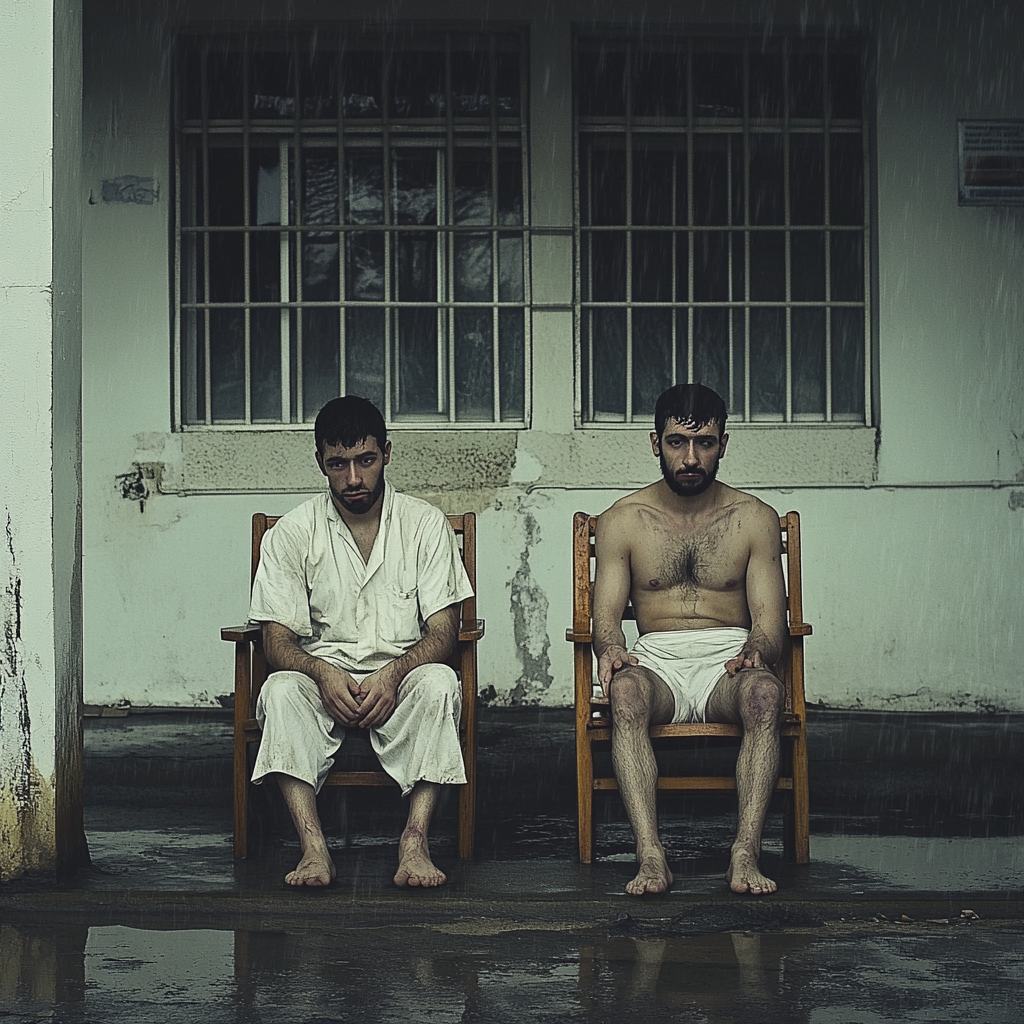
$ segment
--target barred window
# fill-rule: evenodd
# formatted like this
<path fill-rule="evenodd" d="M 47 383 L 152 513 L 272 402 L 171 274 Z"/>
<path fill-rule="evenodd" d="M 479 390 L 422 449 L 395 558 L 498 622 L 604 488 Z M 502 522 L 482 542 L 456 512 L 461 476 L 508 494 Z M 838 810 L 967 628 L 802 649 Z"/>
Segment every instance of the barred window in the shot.
<path fill-rule="evenodd" d="M 649 421 L 658 393 L 677 381 L 702 381 L 725 396 L 732 419 L 751 422 L 866 422 L 870 414 L 870 358 L 868 165 L 865 142 L 863 46 L 856 41 L 806 38 L 614 38 L 579 35 L 575 45 L 576 260 L 581 423 Z"/>
<path fill-rule="evenodd" d="M 176 414 L 179 427 L 308 423 L 325 401 L 341 393 L 361 394 L 378 404 L 390 424 L 522 426 L 528 417 L 528 293 L 525 46 L 516 32 L 427 32 L 396 38 L 333 30 L 266 35 L 255 33 L 181 38 L 179 47 L 176 116 Z"/>

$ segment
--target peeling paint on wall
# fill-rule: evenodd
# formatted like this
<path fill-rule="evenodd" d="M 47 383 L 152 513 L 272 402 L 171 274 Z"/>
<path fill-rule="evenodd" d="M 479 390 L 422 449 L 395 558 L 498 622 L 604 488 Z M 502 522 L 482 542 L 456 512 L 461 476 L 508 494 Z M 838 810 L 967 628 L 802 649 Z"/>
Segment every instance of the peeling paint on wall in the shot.
<path fill-rule="evenodd" d="M 520 563 L 511 583 L 511 611 L 515 641 L 522 668 L 519 678 L 510 693 L 510 703 L 514 705 L 538 705 L 553 683 L 550 667 L 548 627 L 548 597 L 532 576 L 529 557 L 539 538 L 539 525 L 532 513 L 524 510 L 522 514 L 525 531 L 525 544 L 520 557 Z"/>
<path fill-rule="evenodd" d="M 13 525 L 9 511 L 5 508 L 5 536 L 0 548 L 0 578 L 4 581 L 0 597 L 0 880 L 6 880 L 28 871 L 50 870 L 55 866 L 54 793 L 52 784 L 40 775 L 33 762 L 27 688 L 23 670 L 21 580 L 16 562 Z"/>

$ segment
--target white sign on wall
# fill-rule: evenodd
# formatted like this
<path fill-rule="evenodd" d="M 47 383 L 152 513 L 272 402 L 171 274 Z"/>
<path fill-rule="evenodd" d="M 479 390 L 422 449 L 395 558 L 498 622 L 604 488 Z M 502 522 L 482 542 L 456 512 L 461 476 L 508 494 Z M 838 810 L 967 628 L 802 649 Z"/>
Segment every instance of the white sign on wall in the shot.
<path fill-rule="evenodd" d="M 959 166 L 959 206 L 976 206 L 1024 205 L 1024 119 L 1012 120 L 958 120 Z"/>

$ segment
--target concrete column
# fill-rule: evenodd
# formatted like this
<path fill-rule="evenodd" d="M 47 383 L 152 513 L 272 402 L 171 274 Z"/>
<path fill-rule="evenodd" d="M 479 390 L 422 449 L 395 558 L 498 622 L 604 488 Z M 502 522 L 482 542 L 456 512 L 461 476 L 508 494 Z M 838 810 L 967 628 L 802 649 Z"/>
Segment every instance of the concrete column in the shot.
<path fill-rule="evenodd" d="M 81 310 L 80 142 L 81 120 L 81 0 L 19 0 L 0 5 L 0 94 L 7 98 L 0 134 L 0 878 L 8 879 L 27 872 L 56 872 L 87 859 L 81 811 Z"/>

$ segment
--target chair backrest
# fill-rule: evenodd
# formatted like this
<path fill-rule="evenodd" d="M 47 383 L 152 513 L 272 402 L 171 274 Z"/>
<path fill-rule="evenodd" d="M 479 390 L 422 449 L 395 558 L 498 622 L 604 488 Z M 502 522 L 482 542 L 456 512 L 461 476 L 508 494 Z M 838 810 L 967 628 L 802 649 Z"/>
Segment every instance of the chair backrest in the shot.
<path fill-rule="evenodd" d="M 456 515 L 448 515 L 447 518 L 459 542 L 460 551 L 466 571 L 474 593 L 461 603 L 461 620 L 463 624 L 476 622 L 476 516 L 474 512 Z M 267 515 L 263 513 L 255 513 L 252 518 L 251 568 L 250 587 L 254 581 L 259 562 L 263 537 L 276 523 L 280 517 Z M 458 651 L 452 657 L 453 668 L 457 668 Z"/>
<path fill-rule="evenodd" d="M 783 558 L 791 648 L 789 657 L 784 657 L 779 668 L 787 692 L 786 711 L 803 713 L 804 702 L 802 664 L 803 652 L 802 639 L 811 629 L 803 621 L 800 535 L 800 518 L 797 512 L 791 511 L 780 517 Z M 595 532 L 597 517 L 578 511 L 574 516 L 573 549 L 573 634 L 576 641 L 592 642 L 592 607 L 595 552 Z M 634 609 L 628 602 L 622 618 L 635 619 Z"/>

